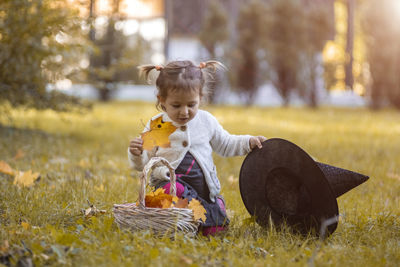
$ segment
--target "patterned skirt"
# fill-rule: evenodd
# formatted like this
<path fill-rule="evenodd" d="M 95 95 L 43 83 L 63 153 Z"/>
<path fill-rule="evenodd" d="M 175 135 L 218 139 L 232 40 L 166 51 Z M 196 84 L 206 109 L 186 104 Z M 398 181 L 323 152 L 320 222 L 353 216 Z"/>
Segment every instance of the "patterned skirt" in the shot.
<path fill-rule="evenodd" d="M 227 218 L 224 199 L 220 196 L 218 196 L 214 203 L 209 199 L 209 190 L 202 171 L 193 156 L 188 152 L 180 164 L 175 171 L 177 179 L 177 196 L 185 198 L 190 201 L 193 198 L 199 200 L 206 210 L 206 222 L 201 224 L 201 228 L 220 226 L 227 226 L 229 223 L 229 219 Z M 170 185 L 169 181 L 158 185 L 157 187 L 161 187 L 165 188 L 168 194 Z"/>

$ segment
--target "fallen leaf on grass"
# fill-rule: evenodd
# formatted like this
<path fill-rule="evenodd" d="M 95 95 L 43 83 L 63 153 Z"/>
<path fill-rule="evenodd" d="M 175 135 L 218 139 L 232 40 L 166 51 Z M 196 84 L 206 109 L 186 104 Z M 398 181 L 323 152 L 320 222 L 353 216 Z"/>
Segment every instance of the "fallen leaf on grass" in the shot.
<path fill-rule="evenodd" d="M 47 255 L 43 253 L 41 253 L 40 256 L 46 261 L 50 259 L 51 258 Z"/>
<path fill-rule="evenodd" d="M 104 186 L 102 183 L 100 186 L 96 186 L 95 184 L 94 189 L 101 192 L 104 192 Z"/>
<path fill-rule="evenodd" d="M 195 199 L 192 199 L 189 203 L 188 208 L 192 210 L 193 211 L 194 221 L 201 220 L 204 222 L 206 221 L 206 215 L 205 217 L 206 211 L 199 201 Z"/>
<path fill-rule="evenodd" d="M 14 171 L 10 166 L 9 164 L 4 161 L 0 161 L 0 172 L 6 174 L 10 175 L 14 175 Z"/>
<path fill-rule="evenodd" d="M 106 213 L 106 210 L 100 210 L 95 207 L 95 206 L 91 206 L 93 207 L 90 207 L 84 210 L 84 213 L 85 217 L 88 217 L 97 215 Z"/>
<path fill-rule="evenodd" d="M 29 187 L 33 185 L 35 181 L 39 178 L 40 174 L 38 173 L 34 173 L 30 170 L 26 171 L 27 172 L 18 171 L 15 175 L 13 184 L 18 186 L 21 187 L 21 186 L 25 187 Z"/>
<path fill-rule="evenodd" d="M 193 264 L 193 260 L 192 259 L 187 257 L 183 255 L 181 255 L 180 258 L 182 262 L 188 265 L 189 265 Z"/>
<path fill-rule="evenodd" d="M 387 173 L 387 175 L 389 178 L 396 179 L 400 181 L 400 175 L 395 173 Z"/>
<path fill-rule="evenodd" d="M 88 159 L 81 159 L 78 164 L 80 167 L 85 168 L 89 168 L 90 166 L 90 162 L 89 164 Z"/>
<path fill-rule="evenodd" d="M 19 149 L 18 149 L 16 153 L 16 154 L 13 159 L 16 160 L 18 160 L 24 157 L 25 157 L 25 152 L 23 150 Z"/>
<path fill-rule="evenodd" d="M 162 121 L 162 117 L 160 117 L 150 122 L 150 130 L 141 134 L 141 137 L 143 141 L 143 149 L 146 150 L 150 151 L 156 146 L 162 147 L 165 148 L 170 147 L 170 142 L 169 137 L 177 128 L 170 122 L 166 122 Z"/>
<path fill-rule="evenodd" d="M 26 222 L 21 222 L 21 226 L 26 230 L 28 230 L 30 228 L 30 224 Z"/>
<path fill-rule="evenodd" d="M 84 215 L 84 216 L 88 218 L 88 217 L 95 216 L 97 215 L 106 213 L 106 210 L 100 210 L 92 204 L 91 204 L 88 199 L 89 208 L 81 210 Z"/>
<path fill-rule="evenodd" d="M 9 249 L 9 244 L 8 240 L 4 240 L 3 244 L 1 245 L 0 246 L 0 252 L 7 252 Z"/>

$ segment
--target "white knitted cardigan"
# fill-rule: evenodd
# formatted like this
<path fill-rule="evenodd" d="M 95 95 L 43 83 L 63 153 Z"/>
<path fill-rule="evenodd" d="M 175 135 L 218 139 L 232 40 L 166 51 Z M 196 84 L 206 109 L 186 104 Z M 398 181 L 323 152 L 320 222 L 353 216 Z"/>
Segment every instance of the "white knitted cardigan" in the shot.
<path fill-rule="evenodd" d="M 152 156 L 162 157 L 168 160 L 175 170 L 179 165 L 188 151 L 191 153 L 201 168 L 210 192 L 210 200 L 215 202 L 215 196 L 219 194 L 220 190 L 220 183 L 217 176 L 216 168 L 213 162 L 212 153 L 213 151 L 225 157 L 245 155 L 251 151 L 249 143 L 250 135 L 231 135 L 219 124 L 215 117 L 208 112 L 203 110 L 198 110 L 196 116 L 185 125 L 180 125 L 171 120 L 166 113 L 160 113 L 152 118 L 153 121 L 161 116 L 164 122 L 172 122 L 177 128 L 169 137 L 170 143 L 170 147 L 166 148 L 159 147 L 151 152 L 144 150 L 141 156 L 136 156 L 130 153 L 128 148 L 128 157 L 131 166 L 140 172 Z M 169 173 L 168 168 L 164 166 L 154 168 L 150 181 L 150 185 L 154 185 L 162 181 L 169 180 Z M 146 126 L 145 131 L 150 128 L 150 120 Z"/>

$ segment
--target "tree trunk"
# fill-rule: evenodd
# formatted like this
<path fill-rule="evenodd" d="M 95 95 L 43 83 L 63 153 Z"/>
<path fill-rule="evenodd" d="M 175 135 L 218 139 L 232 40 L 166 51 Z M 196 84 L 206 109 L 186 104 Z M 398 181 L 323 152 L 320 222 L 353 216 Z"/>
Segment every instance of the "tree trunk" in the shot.
<path fill-rule="evenodd" d="M 355 0 L 347 0 L 347 26 L 346 43 L 346 47 L 345 70 L 345 81 L 346 89 L 350 89 L 351 91 L 353 88 L 354 81 L 353 72 L 353 59 L 354 37 L 354 18 L 355 4 Z"/>
<path fill-rule="evenodd" d="M 95 29 L 93 25 L 95 17 L 94 13 L 95 1 L 96 0 L 90 0 L 89 13 L 89 21 L 90 27 L 89 34 L 89 38 L 92 42 L 95 41 Z"/>

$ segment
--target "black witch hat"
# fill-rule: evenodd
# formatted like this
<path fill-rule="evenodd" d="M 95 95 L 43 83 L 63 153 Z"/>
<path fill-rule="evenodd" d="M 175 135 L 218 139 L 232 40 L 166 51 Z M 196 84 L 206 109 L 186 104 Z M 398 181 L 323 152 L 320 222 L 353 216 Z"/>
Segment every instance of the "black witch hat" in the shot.
<path fill-rule="evenodd" d="M 301 233 L 306 234 L 313 231 L 318 235 L 332 234 L 336 229 L 338 221 L 338 207 L 336 198 L 366 181 L 369 177 L 358 173 L 321 163 L 314 161 L 306 152 L 296 145 L 284 139 L 275 138 L 264 141 L 262 149 L 256 149 L 249 153 L 242 164 L 239 181 L 242 199 L 249 213 L 256 218 L 257 223 L 263 226 L 269 225 L 270 219 L 276 225 L 287 224 Z"/>

